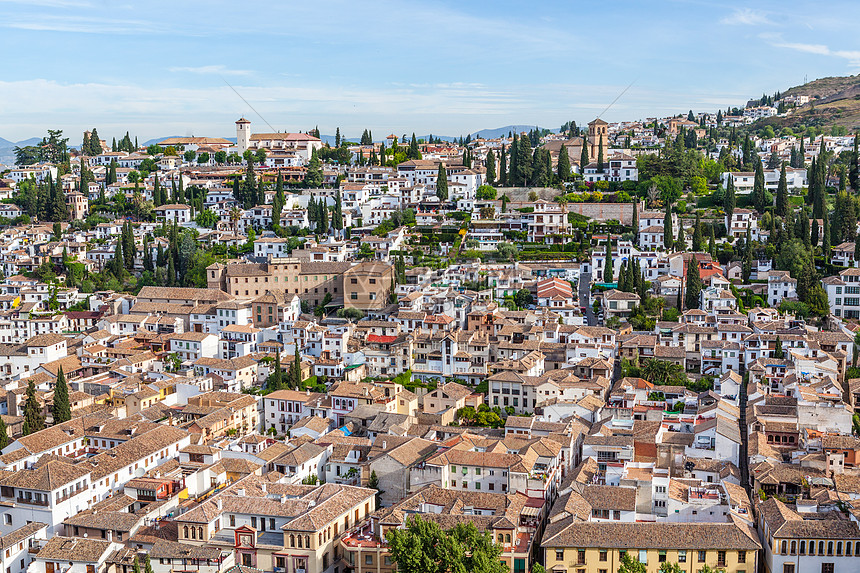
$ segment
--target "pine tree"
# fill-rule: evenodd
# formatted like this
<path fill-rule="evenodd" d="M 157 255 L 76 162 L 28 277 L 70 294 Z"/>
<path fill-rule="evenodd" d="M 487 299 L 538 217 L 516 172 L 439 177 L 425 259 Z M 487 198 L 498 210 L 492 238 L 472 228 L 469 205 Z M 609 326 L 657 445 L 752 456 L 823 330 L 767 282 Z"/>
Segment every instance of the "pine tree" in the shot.
<path fill-rule="evenodd" d="M 444 163 L 440 162 L 437 173 L 436 188 L 436 196 L 442 201 L 448 201 L 448 190 L 447 171 Z"/>
<path fill-rule="evenodd" d="M 685 289 L 685 306 L 689 309 L 699 308 L 699 296 L 702 286 L 697 258 L 693 256 L 688 263 L 687 268 L 687 273 Z"/>
<path fill-rule="evenodd" d="M 36 397 L 34 382 L 30 379 L 26 393 L 26 399 L 24 407 L 23 435 L 29 435 L 45 428 L 44 419 L 41 414 L 41 410 Z"/>
<path fill-rule="evenodd" d="M 557 164 L 557 174 L 560 182 L 566 182 L 570 177 L 570 172 L 571 168 L 569 156 L 566 146 L 562 144 L 559 154 Z"/>
<path fill-rule="evenodd" d="M 69 397 L 69 392 L 62 367 L 60 367 L 57 376 L 55 384 L 52 411 L 53 421 L 54 425 L 67 421 L 71 419 L 71 413 Z"/>
<path fill-rule="evenodd" d="M 486 172 L 486 184 L 490 185 L 494 185 L 496 180 L 496 176 L 495 155 L 492 150 L 489 150 L 487 154 L 485 162 Z"/>
<path fill-rule="evenodd" d="M 674 242 L 672 222 L 672 212 L 670 203 L 667 202 L 666 207 L 666 213 L 664 217 L 664 248 L 667 250 L 671 250 Z"/>
<path fill-rule="evenodd" d="M 701 252 L 703 243 L 703 237 L 701 227 L 700 213 L 697 209 L 694 229 L 692 240 L 692 250 L 695 252 Z"/>

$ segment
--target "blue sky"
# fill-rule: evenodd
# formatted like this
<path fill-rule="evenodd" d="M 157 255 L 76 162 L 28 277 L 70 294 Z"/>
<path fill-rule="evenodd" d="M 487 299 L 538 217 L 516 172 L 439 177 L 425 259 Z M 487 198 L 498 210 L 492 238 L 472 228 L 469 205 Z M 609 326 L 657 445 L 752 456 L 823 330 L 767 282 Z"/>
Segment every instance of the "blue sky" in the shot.
<path fill-rule="evenodd" d="M 302 2 L 289 1 L 127 2 L 123 0 L 0 0 L 0 48 L 4 54 L 0 84 L 0 136 L 15 141 L 61 127 L 77 143 L 83 130 L 96 126 L 103 137 L 119 136 L 128 130 L 142 140 L 167 135 L 233 136 L 233 123 L 240 115 L 252 120 L 254 132 L 270 129 L 223 81 L 229 81 L 272 126 L 279 131 L 305 130 L 317 125 L 323 133 L 341 132 L 354 138 L 369 127 L 377 138 L 390 132 L 455 135 L 516 123 L 556 127 L 570 118 L 584 124 L 598 114 L 632 81 L 633 85 L 603 117 L 612 121 L 696 110 L 713 111 L 817 77 L 860 73 L 860 41 L 853 27 L 860 19 L 860 3 L 829 1 L 824 11 L 815 2 L 583 1 L 389 1 L 385 0 Z"/>

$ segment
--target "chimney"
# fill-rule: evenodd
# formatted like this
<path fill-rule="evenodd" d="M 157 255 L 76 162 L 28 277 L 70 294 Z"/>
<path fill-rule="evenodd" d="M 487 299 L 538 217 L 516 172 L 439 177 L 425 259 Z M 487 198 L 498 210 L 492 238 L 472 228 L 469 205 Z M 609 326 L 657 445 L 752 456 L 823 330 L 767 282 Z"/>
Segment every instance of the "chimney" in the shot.
<path fill-rule="evenodd" d="M 243 488 L 241 488 L 236 490 L 236 493 L 238 497 L 244 497 L 245 495 L 245 489 Z"/>
<path fill-rule="evenodd" d="M 387 447 L 387 442 L 384 440 L 383 440 L 382 444 L 382 448 L 384 451 Z"/>
<path fill-rule="evenodd" d="M 263 493 L 267 493 L 267 484 L 266 482 L 262 482 L 261 485 L 261 489 Z"/>
<path fill-rule="evenodd" d="M 219 511 L 222 510 L 222 501 L 220 497 L 215 500 L 216 502 L 216 506 Z"/>

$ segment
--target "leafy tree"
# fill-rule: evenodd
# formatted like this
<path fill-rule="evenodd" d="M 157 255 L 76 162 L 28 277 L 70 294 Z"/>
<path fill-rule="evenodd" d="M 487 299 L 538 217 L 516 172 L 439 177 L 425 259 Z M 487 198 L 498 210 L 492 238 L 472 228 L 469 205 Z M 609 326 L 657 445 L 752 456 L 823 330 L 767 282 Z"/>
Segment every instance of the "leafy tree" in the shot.
<path fill-rule="evenodd" d="M 672 563 L 667 561 L 660 564 L 658 571 L 658 573 L 684 573 L 679 564 L 677 563 Z"/>
<path fill-rule="evenodd" d="M 52 409 L 52 413 L 54 424 L 58 424 L 67 421 L 71 419 L 71 410 L 69 398 L 69 392 L 62 367 L 59 367 L 54 390 L 54 396 Z"/>
<path fill-rule="evenodd" d="M 625 552 L 621 559 L 621 563 L 618 569 L 618 573 L 647 573 L 647 566 L 632 557 L 629 552 Z"/>
<path fill-rule="evenodd" d="M 446 573 L 450 572 L 491 573 L 504 573 L 510 569 L 501 560 L 502 546 L 494 543 L 489 533 L 480 533 L 472 522 L 463 522 L 446 531 L 433 521 L 426 521 L 418 515 L 409 519 L 404 529 L 390 529 L 386 536 L 391 556 L 400 573 Z"/>
<path fill-rule="evenodd" d="M 440 162 L 437 173 L 436 188 L 436 196 L 443 201 L 447 201 L 448 197 L 448 190 L 447 171 L 444 164 Z"/>
<path fill-rule="evenodd" d="M 45 428 L 44 419 L 41 414 L 41 410 L 36 397 L 36 392 L 34 382 L 30 379 L 27 389 L 24 410 L 23 435 L 28 435 L 41 430 Z"/>
<path fill-rule="evenodd" d="M 702 282 L 700 276 L 698 261 L 694 255 L 687 264 L 687 273 L 685 289 L 685 304 L 686 308 L 691 309 L 699 308 L 699 295 L 702 289 Z"/>
<path fill-rule="evenodd" d="M 214 228 L 217 223 L 219 219 L 218 215 L 210 209 L 205 209 L 197 214 L 195 221 L 200 227 L 209 228 Z"/>
<path fill-rule="evenodd" d="M 476 191 L 476 198 L 480 200 L 495 200 L 497 195 L 497 190 L 489 185 L 481 185 Z"/>

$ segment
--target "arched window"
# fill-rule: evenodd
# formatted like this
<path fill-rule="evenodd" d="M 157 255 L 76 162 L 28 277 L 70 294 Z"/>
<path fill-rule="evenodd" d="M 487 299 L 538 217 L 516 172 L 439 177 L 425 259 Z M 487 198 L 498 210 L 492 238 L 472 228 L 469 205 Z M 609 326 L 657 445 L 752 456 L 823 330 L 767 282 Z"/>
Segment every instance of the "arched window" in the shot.
<path fill-rule="evenodd" d="M 191 539 L 196 539 L 196 528 L 192 526 L 191 529 Z"/>
<path fill-rule="evenodd" d="M 786 553 L 787 555 L 787 541 L 785 540 L 783 540 L 781 544 L 781 554 L 785 555 Z"/>
<path fill-rule="evenodd" d="M 790 546 L 790 554 L 794 555 L 795 553 L 796 555 L 796 541 L 794 540 L 792 540 Z"/>
<path fill-rule="evenodd" d="M 836 554 L 837 556 L 841 556 L 842 554 L 842 545 L 843 545 L 841 541 L 840 541 L 838 542 L 837 543 Z"/>
<path fill-rule="evenodd" d="M 294 548 L 295 546 L 295 537 L 292 533 L 290 536 L 290 547 Z"/>
<path fill-rule="evenodd" d="M 202 526 L 200 527 L 198 527 L 198 539 L 203 540 L 204 538 L 203 530 Z"/>
<path fill-rule="evenodd" d="M 298 548 L 303 548 L 302 540 L 302 536 L 300 534 L 297 538 Z"/>
<path fill-rule="evenodd" d="M 184 538 L 188 539 L 189 537 L 189 530 L 188 526 L 184 526 Z"/>
<path fill-rule="evenodd" d="M 310 537 L 311 536 L 307 535 L 305 537 L 305 548 L 310 548 Z"/>
<path fill-rule="evenodd" d="M 852 552 L 852 543 L 853 542 L 850 541 L 846 542 L 845 555 L 847 556 L 851 556 Z"/>
<path fill-rule="evenodd" d="M 318 542 L 321 546 L 322 545 L 323 539 L 323 534 L 321 531 L 318 535 Z"/>
<path fill-rule="evenodd" d="M 833 541 L 829 541 L 828 543 L 827 550 L 827 554 L 828 556 L 832 556 L 833 554 Z"/>
<path fill-rule="evenodd" d="M 799 554 L 801 555 L 805 555 L 806 546 L 806 542 L 805 540 L 801 540 L 799 546 Z"/>
<path fill-rule="evenodd" d="M 503 535 L 504 534 L 499 533 L 498 536 L 498 542 L 499 544 L 503 543 L 504 538 Z"/>
<path fill-rule="evenodd" d="M 823 541 L 819 541 L 818 544 L 818 555 L 824 555 L 824 543 Z"/>
<path fill-rule="evenodd" d="M 509 534 L 505 534 L 505 542 L 509 544 L 511 543 L 511 535 Z"/>

